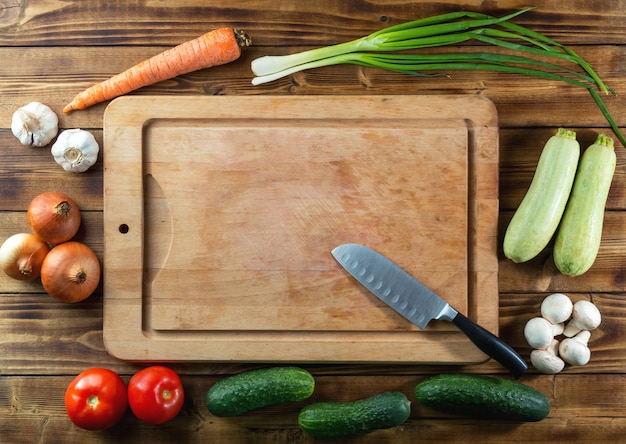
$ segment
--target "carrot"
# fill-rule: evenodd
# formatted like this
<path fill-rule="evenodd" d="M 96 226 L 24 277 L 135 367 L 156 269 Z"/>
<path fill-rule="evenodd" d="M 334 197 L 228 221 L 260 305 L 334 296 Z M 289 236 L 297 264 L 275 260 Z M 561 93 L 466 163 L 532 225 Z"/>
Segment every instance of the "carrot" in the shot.
<path fill-rule="evenodd" d="M 241 47 L 248 46 L 252 43 L 246 32 L 230 28 L 221 28 L 209 32 L 193 40 L 188 41 L 145 60 L 127 70 L 91 87 L 80 93 L 69 104 L 64 107 L 63 112 L 68 113 L 74 110 L 80 110 L 101 102 L 120 96 L 145 86 L 149 85 L 197 70 L 231 62 L 238 59 L 241 54 Z"/>

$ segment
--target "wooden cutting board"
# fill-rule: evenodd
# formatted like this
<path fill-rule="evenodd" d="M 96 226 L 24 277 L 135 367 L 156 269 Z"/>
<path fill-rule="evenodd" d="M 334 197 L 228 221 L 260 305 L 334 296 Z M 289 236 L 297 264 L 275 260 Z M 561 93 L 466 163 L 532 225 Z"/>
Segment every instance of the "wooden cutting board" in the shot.
<path fill-rule="evenodd" d="M 140 361 L 350 362 L 443 363 L 478 363 L 487 357 L 450 323 L 435 320 L 422 332 L 361 287 L 332 258 L 330 251 L 341 243 L 362 243 L 380 251 L 441 295 L 456 308 L 497 335 L 498 321 L 497 254 L 498 180 L 498 133 L 496 109 L 489 100 L 476 96 L 262 96 L 170 97 L 126 96 L 113 101 L 106 110 L 104 124 L 104 340 L 109 353 L 121 359 Z"/>

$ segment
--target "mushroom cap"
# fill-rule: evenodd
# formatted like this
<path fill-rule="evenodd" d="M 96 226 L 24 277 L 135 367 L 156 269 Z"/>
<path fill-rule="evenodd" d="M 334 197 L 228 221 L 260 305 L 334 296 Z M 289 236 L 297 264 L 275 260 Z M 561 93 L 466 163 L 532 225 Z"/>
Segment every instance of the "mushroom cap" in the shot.
<path fill-rule="evenodd" d="M 524 335 L 529 345 L 535 349 L 544 349 L 551 344 L 555 336 L 553 325 L 547 320 L 542 317 L 536 317 L 530 319 L 526 324 L 524 330 Z"/>
<path fill-rule="evenodd" d="M 572 319 L 566 326 L 563 334 L 568 337 L 572 337 L 582 330 L 594 330 L 601 324 L 601 315 L 597 307 L 592 303 L 586 300 L 580 300 L 573 305 Z"/>
<path fill-rule="evenodd" d="M 553 340 L 551 344 L 547 349 L 537 350 L 533 350 L 530 355 L 531 363 L 535 369 L 542 373 L 549 374 L 554 374 L 558 373 L 564 369 L 565 362 L 555 354 L 559 344 L 557 340 Z"/>
<path fill-rule="evenodd" d="M 555 293 L 546 297 L 541 304 L 541 315 L 546 319 L 555 324 L 558 324 L 566 321 L 571 317 L 573 310 L 573 304 L 571 300 L 567 295 L 560 293 Z"/>
<path fill-rule="evenodd" d="M 580 334 L 572 338 L 567 338 L 562 341 L 559 346 L 559 353 L 562 359 L 569 364 L 577 366 L 581 366 L 587 364 L 590 359 L 590 350 L 586 343 L 590 335 L 589 331 L 582 331 Z"/>

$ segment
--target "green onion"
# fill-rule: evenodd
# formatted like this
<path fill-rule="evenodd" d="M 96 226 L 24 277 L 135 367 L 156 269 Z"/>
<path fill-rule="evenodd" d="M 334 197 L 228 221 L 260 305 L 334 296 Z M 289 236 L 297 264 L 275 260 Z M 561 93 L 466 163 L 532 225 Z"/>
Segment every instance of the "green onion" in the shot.
<path fill-rule="evenodd" d="M 622 144 L 626 146 L 626 140 L 597 91 L 616 94 L 599 77 L 590 64 L 569 48 L 539 33 L 508 21 L 534 8 L 526 8 L 500 18 L 478 13 L 462 11 L 438 15 L 408 22 L 382 29 L 367 36 L 352 41 L 282 56 L 264 56 L 252 61 L 251 67 L 254 74 L 253 85 L 270 82 L 303 70 L 341 64 L 353 64 L 418 76 L 432 76 L 448 74 L 428 74 L 423 71 L 486 70 L 525 75 L 565 82 L 587 89 Z M 484 52 L 459 54 L 453 53 L 436 54 L 390 53 L 461 44 L 470 40 L 474 40 L 510 51 L 521 55 Z M 550 58 L 565 63 L 571 63 L 583 72 L 545 61 Z"/>
<path fill-rule="evenodd" d="M 492 17 L 467 21 L 450 21 L 465 16 L 464 12 L 445 14 L 386 28 L 356 40 L 323 48 L 319 48 L 285 56 L 266 56 L 253 60 L 251 66 L 253 73 L 258 77 L 273 74 L 313 61 L 320 61 L 319 66 L 328 66 L 323 64 L 323 60 L 329 57 L 357 51 L 392 51 L 414 49 L 420 45 L 417 39 L 444 35 L 444 37 L 453 33 L 483 26 L 488 26 L 502 22 L 521 14 L 532 8 L 528 8 L 501 18 Z M 429 46 L 441 46 L 441 44 L 429 44 Z"/>

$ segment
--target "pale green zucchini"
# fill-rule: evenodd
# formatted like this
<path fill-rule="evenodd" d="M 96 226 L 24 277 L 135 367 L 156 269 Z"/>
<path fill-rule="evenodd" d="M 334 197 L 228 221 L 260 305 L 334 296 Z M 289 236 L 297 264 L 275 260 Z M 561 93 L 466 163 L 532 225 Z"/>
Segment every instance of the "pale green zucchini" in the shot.
<path fill-rule="evenodd" d="M 555 264 L 561 273 L 571 276 L 578 276 L 586 272 L 594 263 L 600 246 L 606 202 L 616 165 L 616 158 L 613 139 L 601 134 L 592 145 L 584 151 L 569 200 L 560 226 L 558 230 L 553 253 Z"/>
<path fill-rule="evenodd" d="M 528 261 L 538 255 L 548 244 L 556 231 L 565 209 L 572 188 L 580 154 L 580 147 L 576 139 L 576 133 L 570 130 L 559 128 L 556 134 L 547 141 L 541 153 L 533 179 L 529 188 L 508 226 L 504 238 L 503 249 L 506 257 L 517 263 Z"/>

